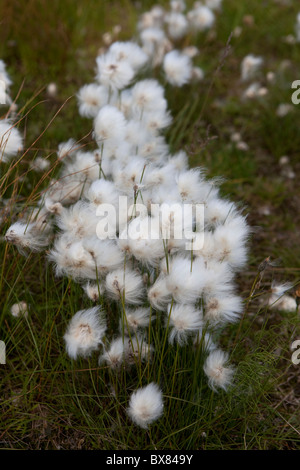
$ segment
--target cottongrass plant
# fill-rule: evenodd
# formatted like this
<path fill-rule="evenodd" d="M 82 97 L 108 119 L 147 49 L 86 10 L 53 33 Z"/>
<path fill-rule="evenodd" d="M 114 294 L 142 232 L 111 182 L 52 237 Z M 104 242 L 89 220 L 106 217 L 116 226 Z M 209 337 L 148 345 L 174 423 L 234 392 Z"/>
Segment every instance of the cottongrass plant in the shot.
<path fill-rule="evenodd" d="M 79 149 L 72 138 L 60 144 L 57 153 L 61 168 L 59 176 L 52 181 L 35 208 L 8 229 L 5 238 L 22 252 L 47 250 L 47 255 L 58 277 L 64 276 L 80 285 L 87 304 L 94 301 L 95 307 L 78 310 L 70 320 L 64 336 L 67 354 L 74 360 L 98 354 L 99 364 L 115 373 L 136 369 L 138 373 L 137 389 L 131 396 L 126 413 L 134 423 L 144 429 L 163 415 L 163 363 L 168 345 L 176 350 L 176 359 L 182 348 L 190 348 L 202 357 L 202 370 L 212 391 L 227 390 L 233 382 L 234 367 L 228 363 L 229 355 L 217 345 L 225 324 L 239 321 L 243 310 L 243 301 L 236 291 L 235 278 L 247 263 L 247 243 L 249 228 L 245 218 L 236 204 L 221 197 L 216 181 L 206 179 L 203 168 L 189 169 L 187 154 L 182 150 L 172 155 L 163 131 L 173 123 L 163 85 L 147 74 L 152 67 L 162 67 L 166 82 L 179 88 L 203 73 L 196 73 L 192 62 L 194 51 L 178 50 L 176 44 L 185 34 L 209 29 L 213 26 L 221 1 L 209 1 L 205 7 L 197 2 L 187 13 L 185 2 L 172 0 L 168 12 L 158 6 L 141 16 L 138 25 L 138 41 L 114 42 L 97 57 L 95 82 L 82 87 L 77 94 L 80 116 L 92 120 L 95 151 Z M 10 134 L 4 157 L 16 155 L 22 144 L 18 131 Z M 155 383 L 150 381 L 150 368 L 158 348 L 162 357 L 157 357 L 158 371 L 153 371 Z M 197 215 L 197 209 L 202 206 L 204 216 L 200 221 Z M 149 384 L 142 387 L 147 376 Z"/>

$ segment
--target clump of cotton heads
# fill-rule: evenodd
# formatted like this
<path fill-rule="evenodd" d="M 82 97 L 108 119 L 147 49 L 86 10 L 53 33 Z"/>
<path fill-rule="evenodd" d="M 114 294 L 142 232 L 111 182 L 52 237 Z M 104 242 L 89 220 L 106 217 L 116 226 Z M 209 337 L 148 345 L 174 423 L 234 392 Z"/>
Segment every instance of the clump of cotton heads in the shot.
<path fill-rule="evenodd" d="M 190 45 L 181 49 L 182 45 L 187 38 L 193 38 L 195 34 L 203 34 L 212 29 L 216 21 L 217 12 L 221 9 L 222 0 L 207 0 L 205 5 L 196 1 L 190 10 L 184 1 L 174 1 L 170 0 L 169 7 L 163 8 L 156 5 L 149 11 L 143 14 L 138 23 L 139 40 L 143 51 L 146 55 L 148 59 L 148 66 L 155 68 L 162 67 L 166 78 L 173 86 L 180 86 L 193 80 L 197 81 L 202 80 L 204 74 L 202 68 L 198 66 L 193 66 L 191 59 L 195 57 L 197 54 L 190 55 Z M 176 54 L 169 56 L 168 54 L 176 50 Z M 183 55 L 187 55 L 190 60 L 184 59 Z"/>
<path fill-rule="evenodd" d="M 235 293 L 234 276 L 246 264 L 249 229 L 245 218 L 233 203 L 222 199 L 215 182 L 206 179 L 203 169 L 188 169 L 185 151 L 171 155 L 162 130 L 171 122 L 164 89 L 156 79 L 142 79 L 116 94 L 102 83 L 94 88 L 96 95 L 101 87 L 105 99 L 97 109 L 85 114 L 93 120 L 94 138 L 97 150 L 83 152 L 73 139 L 59 146 L 58 157 L 62 161 L 61 176 L 52 182 L 36 214 L 46 224 L 37 223 L 33 216 L 28 221 L 14 223 L 7 231 L 5 239 L 23 249 L 39 250 L 49 246 L 49 259 L 54 265 L 57 276 L 66 276 L 81 284 L 86 297 L 93 302 L 114 302 L 120 315 L 117 337 L 106 338 L 100 362 L 114 368 L 134 360 L 137 350 L 145 352 L 137 358 L 152 358 L 155 351 L 145 338 L 145 348 L 135 347 L 129 335 L 147 333 L 150 325 L 154 328 L 157 312 L 165 316 L 162 324 L 168 331 L 168 343 L 180 345 L 194 344 L 201 331 L 220 329 L 227 323 L 237 322 L 242 312 L 242 299 Z M 87 321 L 85 328 L 78 327 L 76 319 L 86 317 L 94 321 L 95 311 L 83 314 L 81 310 L 71 321 L 65 337 L 68 352 L 71 357 L 84 356 L 96 351 L 102 344 L 99 328 Z M 115 58 L 126 61 L 126 49 L 119 44 L 114 50 Z M 121 96 L 125 91 L 126 110 Z M 169 54 L 178 56 L 177 50 Z M 79 110 L 83 104 L 79 99 Z"/>
<path fill-rule="evenodd" d="M 48 260 L 53 264 L 56 276 L 64 276 L 81 286 L 86 307 L 80 310 L 69 320 L 64 337 L 67 353 L 73 360 L 97 354 L 100 366 L 116 370 L 152 361 L 156 353 L 151 334 L 155 328 L 161 327 L 170 346 L 200 348 L 206 359 L 204 371 L 212 388 L 226 390 L 232 384 L 234 369 L 228 364 L 228 356 L 219 350 L 217 344 L 224 325 L 238 321 L 243 311 L 243 301 L 236 291 L 235 276 L 247 263 L 247 243 L 249 228 L 242 212 L 233 202 L 223 199 L 215 180 L 207 180 L 203 168 L 189 169 L 187 154 L 183 150 L 172 154 L 164 132 L 172 123 L 164 86 L 157 80 L 146 75 L 149 68 L 160 64 L 169 86 L 181 87 L 188 84 L 196 74 L 193 60 L 198 51 L 180 49 L 179 42 L 189 32 L 202 32 L 212 27 L 222 2 L 214 0 L 204 5 L 196 3 L 189 12 L 183 0 L 172 0 L 168 11 L 156 6 L 141 18 L 138 26 L 139 42 L 107 41 L 107 47 L 96 59 L 95 82 L 82 86 L 77 95 L 80 116 L 91 121 L 94 148 L 84 148 L 72 138 L 58 145 L 57 155 L 61 170 L 45 190 L 35 209 L 13 223 L 4 237 L 22 252 L 47 250 Z M 162 391 L 152 383 L 132 394 L 127 412 L 134 423 L 145 429 L 163 413 Z M 3 155 L 14 154 L 22 143 L 17 133 Z"/>

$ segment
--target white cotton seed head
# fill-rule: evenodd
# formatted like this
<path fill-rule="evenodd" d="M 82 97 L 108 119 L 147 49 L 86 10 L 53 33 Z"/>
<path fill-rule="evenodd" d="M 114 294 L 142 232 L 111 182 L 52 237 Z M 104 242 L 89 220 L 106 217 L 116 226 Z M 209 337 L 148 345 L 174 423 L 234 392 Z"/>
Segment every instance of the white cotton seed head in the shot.
<path fill-rule="evenodd" d="M 84 182 L 79 179 L 70 177 L 66 177 L 60 181 L 53 181 L 51 182 L 45 197 L 52 201 L 54 205 L 54 203 L 60 203 L 63 205 L 72 204 L 78 201 L 82 193 Z"/>
<path fill-rule="evenodd" d="M 140 34 L 140 38 L 144 52 L 152 59 L 154 59 L 153 62 L 158 65 L 161 60 L 161 46 L 166 43 L 166 37 L 164 32 L 161 28 L 155 27 L 149 27 L 142 30 Z M 165 52 L 164 50 L 163 48 L 163 52 Z M 155 56 L 159 56 L 158 58 Z"/>
<path fill-rule="evenodd" d="M 204 262 L 200 259 L 195 259 L 191 264 L 191 259 L 179 256 L 173 258 L 170 267 L 169 265 L 170 272 L 167 276 L 166 282 L 168 290 L 170 291 L 175 301 L 184 304 L 195 304 L 196 302 L 202 294 L 203 288 L 205 284 L 204 271 Z"/>
<path fill-rule="evenodd" d="M 104 294 L 105 290 L 105 288 L 103 284 L 99 280 L 98 283 L 94 283 L 88 282 L 83 288 L 86 294 L 93 302 L 97 302 L 102 295 Z"/>
<path fill-rule="evenodd" d="M 62 178 L 61 184 L 63 188 L 70 183 L 74 184 L 80 182 L 84 185 L 88 182 L 96 180 L 99 176 L 99 164 L 95 160 L 93 152 L 86 152 L 78 151 L 71 161 L 66 161 L 61 175 L 63 179 Z M 79 196 L 81 195 L 82 186 L 81 185 Z M 70 190 L 66 192 L 68 197 Z"/>
<path fill-rule="evenodd" d="M 206 185 L 200 169 L 190 169 L 192 170 L 182 171 L 177 175 L 176 180 L 178 191 L 182 201 L 185 203 L 203 203 L 205 199 L 207 192 L 207 187 Z"/>
<path fill-rule="evenodd" d="M 122 323 L 120 328 L 122 335 L 112 340 L 109 346 L 99 358 L 99 365 L 106 363 L 108 367 L 113 369 L 118 368 L 123 365 L 127 368 L 133 366 L 138 361 L 150 360 L 152 356 L 153 350 L 152 346 L 148 344 L 148 341 L 142 336 L 135 331 L 135 336 L 128 336 L 127 333 L 128 333 L 126 325 L 122 327 Z"/>
<path fill-rule="evenodd" d="M 228 358 L 228 354 L 218 349 L 211 352 L 206 359 L 204 365 L 204 371 L 208 379 L 209 386 L 216 392 L 218 388 L 222 388 L 226 391 L 232 384 L 233 377 L 234 373 L 234 368 L 231 366 L 227 366 Z"/>
<path fill-rule="evenodd" d="M 143 280 L 141 276 L 137 273 L 128 269 L 119 269 L 111 272 L 106 276 L 106 289 L 108 296 L 116 300 L 120 300 L 124 299 L 126 303 L 133 304 L 138 304 L 144 296 Z"/>
<path fill-rule="evenodd" d="M 0 161 L 6 162 L 11 158 L 17 155 L 17 153 L 23 149 L 23 140 L 21 135 L 18 129 L 7 119 L 2 119 L 4 120 L 0 120 Z"/>
<path fill-rule="evenodd" d="M 205 3 L 207 7 L 213 10 L 219 10 L 221 9 L 223 0 L 206 0 Z"/>
<path fill-rule="evenodd" d="M 108 180 L 102 179 L 98 179 L 92 183 L 88 190 L 86 195 L 88 200 L 96 206 L 103 204 L 111 204 L 117 207 L 119 197 L 119 193 L 116 188 L 113 182 Z"/>
<path fill-rule="evenodd" d="M 205 303 L 205 315 L 204 319 L 211 324 L 225 323 L 229 322 L 231 323 L 235 322 L 239 319 L 241 314 L 243 310 L 243 306 L 242 299 L 236 295 L 230 294 L 231 295 L 211 296 L 206 298 Z"/>
<path fill-rule="evenodd" d="M 110 46 L 109 51 L 110 54 L 115 57 L 117 62 L 121 62 L 124 61 L 128 62 L 134 71 L 137 72 L 146 65 L 148 58 L 147 54 L 145 53 L 139 45 L 134 42 L 129 42 L 131 41 L 126 42 L 116 41 Z"/>
<path fill-rule="evenodd" d="M 91 118 L 95 118 L 97 115 L 101 107 L 107 104 L 108 100 L 108 91 L 107 87 L 92 83 L 81 87 L 77 95 L 78 104 L 79 108 L 79 114 L 84 117 Z"/>
<path fill-rule="evenodd" d="M 235 206 L 232 202 L 221 199 L 216 197 L 210 200 L 206 203 L 205 208 L 204 214 L 206 226 L 214 227 L 225 222 L 229 214 L 235 213 Z"/>
<path fill-rule="evenodd" d="M 40 157 L 36 157 L 30 164 L 30 166 L 34 171 L 38 172 L 42 172 L 48 169 L 50 165 L 50 161 L 48 159 Z"/>
<path fill-rule="evenodd" d="M 152 216 L 160 230 L 160 239 L 169 241 L 174 239 L 178 241 L 180 247 L 184 241 L 186 231 L 192 231 L 194 218 L 192 208 L 181 203 L 171 203 L 165 202 L 158 207 L 154 206 L 152 210 Z"/>
<path fill-rule="evenodd" d="M 93 351 L 97 350 L 100 344 L 102 344 L 102 340 L 105 334 L 106 328 L 106 323 L 102 312 L 99 307 L 94 307 L 90 309 L 78 311 L 72 318 L 65 333 L 64 338 L 68 355 L 73 359 L 75 359 L 79 356 L 85 357 L 90 356 Z"/>
<path fill-rule="evenodd" d="M 183 12 L 186 8 L 186 4 L 184 0 L 171 0 L 170 3 L 170 7 L 172 11 L 179 12 Z"/>
<path fill-rule="evenodd" d="M 202 326 L 202 312 L 198 310 L 191 305 L 179 304 L 170 304 L 166 313 L 166 324 L 169 320 L 169 326 L 170 330 L 169 337 L 169 342 L 172 344 L 175 340 L 180 345 L 185 344 L 191 334 L 195 334 Z"/>
<path fill-rule="evenodd" d="M 4 61 L 2 60 L 0 60 L 0 80 L 1 80 L 5 83 L 5 87 L 7 88 L 11 86 L 13 82 L 12 81 L 6 69 L 6 65 Z"/>
<path fill-rule="evenodd" d="M 95 118 L 94 127 L 95 134 L 97 141 L 102 142 L 110 141 L 114 140 L 121 141 L 125 138 L 126 121 L 123 114 L 115 106 L 107 105 L 102 107 Z"/>
<path fill-rule="evenodd" d="M 171 179 L 174 173 L 174 168 L 169 166 L 157 169 L 154 168 L 152 173 L 151 169 L 145 176 L 145 181 L 151 191 L 149 195 L 150 200 L 151 204 L 162 204 L 168 201 L 173 204 L 174 203 L 180 203 L 180 199 L 178 193 L 174 184 L 170 186 L 167 182 L 167 184 L 162 183 L 167 179 L 168 171 Z M 151 213 L 154 217 L 157 212 L 151 209 Z M 151 206 L 148 207 L 151 208 Z"/>
<path fill-rule="evenodd" d="M 125 334 L 128 334 L 128 329 L 132 332 L 136 332 L 140 328 L 145 328 L 149 326 L 149 322 L 155 320 L 155 315 L 151 315 L 151 311 L 149 307 L 145 308 L 141 307 L 135 309 L 131 308 L 126 308 L 124 317 L 121 319 L 120 326 L 120 330 L 122 334 L 124 328 Z"/>
<path fill-rule="evenodd" d="M 214 233 L 207 230 L 204 230 L 203 235 L 203 244 L 201 248 L 193 250 L 193 254 L 202 258 L 206 261 L 214 259 L 215 251 L 215 243 L 213 234 Z M 197 235 L 200 232 L 196 232 Z"/>
<path fill-rule="evenodd" d="M 299 44 L 300 40 L 300 13 L 298 13 L 296 17 L 295 31 L 296 35 L 296 40 Z"/>
<path fill-rule="evenodd" d="M 163 241 L 160 236 L 159 228 L 152 217 L 135 217 L 128 225 L 127 229 L 129 250 L 135 257 L 137 259 L 147 266 L 156 266 L 164 255 L 164 248 Z"/>
<path fill-rule="evenodd" d="M 49 257 L 50 261 L 54 262 L 57 276 L 67 275 L 75 279 L 96 279 L 95 261 L 89 252 L 83 247 L 82 240 L 78 241 L 74 241 L 74 237 L 66 233 L 56 238 L 53 248 L 50 250 Z"/>
<path fill-rule="evenodd" d="M 116 105 L 121 112 L 122 112 L 126 119 L 130 120 L 131 119 L 133 114 L 132 101 L 132 97 L 131 88 L 127 89 L 129 88 L 122 90 L 120 94 L 120 98 L 116 104 Z"/>
<path fill-rule="evenodd" d="M 155 27 L 160 28 L 163 26 L 163 20 L 165 12 L 164 8 L 162 6 L 158 5 L 154 5 L 151 9 L 151 10 L 146 12 L 142 14 L 140 19 L 138 23 L 138 29 L 141 30 L 145 28 L 151 27 Z"/>
<path fill-rule="evenodd" d="M 161 274 L 156 280 L 152 286 L 148 290 L 148 299 L 153 308 L 156 310 L 164 311 L 171 300 L 172 295 L 167 286 L 166 277 Z"/>
<path fill-rule="evenodd" d="M 99 365 L 106 363 L 109 367 L 113 369 L 117 368 L 121 366 L 124 360 L 127 345 L 127 341 L 121 336 L 120 337 L 113 339 L 110 344 L 108 349 L 105 349 L 103 353 L 99 358 Z"/>
<path fill-rule="evenodd" d="M 205 75 L 203 69 L 202 69 L 199 67 L 192 67 L 191 80 L 193 82 L 197 82 L 202 81 Z"/>
<path fill-rule="evenodd" d="M 258 82 L 254 82 L 250 84 L 244 92 L 243 94 L 243 98 L 248 99 L 252 99 L 257 98 L 264 95 L 268 92 L 267 88 L 260 86 L 262 85 Z"/>
<path fill-rule="evenodd" d="M 241 64 L 241 77 L 242 81 L 247 81 L 252 79 L 255 78 L 263 63 L 263 58 L 261 57 L 256 56 L 252 54 L 248 54 L 250 55 L 245 56 Z"/>
<path fill-rule="evenodd" d="M 165 16 L 165 21 L 167 24 L 167 29 L 169 37 L 173 40 L 178 40 L 184 37 L 188 30 L 189 24 L 187 19 L 185 15 L 179 12 L 174 11 Z"/>
<path fill-rule="evenodd" d="M 75 155 L 77 150 L 78 150 L 78 145 L 75 141 L 75 140 L 71 138 L 68 141 L 60 143 L 58 147 L 57 154 L 59 160 L 70 159 Z"/>
<path fill-rule="evenodd" d="M 271 288 L 271 292 L 273 296 L 275 296 L 279 298 L 292 289 L 293 285 L 293 284 L 288 282 L 282 283 L 280 283 L 272 282 Z"/>
<path fill-rule="evenodd" d="M 232 285 L 234 274 L 229 264 L 225 262 L 221 262 L 214 260 L 209 260 L 204 263 L 199 271 L 199 275 L 203 280 L 203 294 L 205 298 L 211 296 L 216 296 L 228 294 L 232 293 L 233 289 L 233 285 Z M 200 257 L 200 262 L 202 261 Z"/>
<path fill-rule="evenodd" d="M 156 165 L 148 166 L 147 171 L 145 172 L 143 180 L 145 185 L 149 188 L 153 188 L 155 194 L 157 194 L 157 191 L 161 191 L 165 192 L 172 189 L 172 182 L 174 182 L 175 176 L 175 169 L 172 165 Z M 165 198 L 162 199 L 165 201 Z"/>
<path fill-rule="evenodd" d="M 80 239 L 96 232 L 97 219 L 93 210 L 86 202 L 80 200 L 73 205 L 68 208 L 63 208 L 59 213 L 56 219 L 57 226 L 63 231 L 67 231 L 71 235 L 73 235 L 75 239 Z"/>
<path fill-rule="evenodd" d="M 247 247 L 246 243 L 249 237 L 249 227 L 247 226 L 245 218 L 241 216 L 236 216 L 232 217 L 228 217 L 224 224 L 217 227 L 214 233 L 215 253 L 215 258 L 222 262 L 225 261 L 231 265 L 235 269 L 243 267 L 247 261 Z"/>
<path fill-rule="evenodd" d="M 187 13 L 187 17 L 190 24 L 191 31 L 199 31 L 201 32 L 211 28 L 215 21 L 215 16 L 212 10 L 206 6 L 201 5 L 191 10 Z"/>
<path fill-rule="evenodd" d="M 272 309 L 276 309 L 280 311 L 291 312 L 296 312 L 299 308 L 297 304 L 296 299 L 290 295 L 286 294 L 283 295 L 279 297 L 275 294 L 272 294 L 269 299 L 268 304 Z"/>
<path fill-rule="evenodd" d="M 139 153 L 139 148 L 146 144 L 152 136 L 147 130 L 144 125 L 141 121 L 131 120 L 127 123 L 126 130 L 125 140 L 131 145 L 132 149 L 132 153 Z"/>
<path fill-rule="evenodd" d="M 141 184 L 142 178 L 145 172 L 145 168 L 146 164 L 145 160 L 137 156 L 135 157 L 131 157 L 130 160 L 123 168 L 118 165 L 115 167 L 114 174 L 114 179 L 116 186 L 119 190 L 127 193 L 132 196 L 133 196 L 135 188 Z"/>
<path fill-rule="evenodd" d="M 44 248 L 49 245 L 50 241 L 49 234 L 47 230 L 43 231 L 39 229 L 37 225 L 33 223 L 28 223 L 16 222 L 8 229 L 5 235 L 5 240 L 10 243 L 15 244 L 21 253 L 25 253 L 27 249 L 33 251 L 40 251 Z"/>
<path fill-rule="evenodd" d="M 147 163 L 148 162 L 159 164 L 164 162 L 165 158 L 168 153 L 168 146 L 165 140 L 164 136 L 156 135 L 150 135 L 147 142 L 140 146 L 138 150 L 140 157 L 145 159 Z"/>
<path fill-rule="evenodd" d="M 139 81 L 133 86 L 131 90 L 132 96 L 132 103 L 134 107 L 138 108 L 141 112 L 144 111 L 152 112 L 155 111 L 166 111 L 167 103 L 164 97 L 164 89 L 159 83 L 159 82 L 153 79 L 145 79 L 140 81 Z"/>
<path fill-rule="evenodd" d="M 192 59 L 199 55 L 199 50 L 196 46 L 192 45 L 185 47 L 182 49 L 182 53 L 186 55 Z"/>
<path fill-rule="evenodd" d="M 167 80 L 171 85 L 175 86 L 180 87 L 184 85 L 190 81 L 192 73 L 192 64 L 190 58 L 186 55 L 176 50 L 174 50 L 167 53 L 164 58 L 163 65 L 163 69 Z"/>
<path fill-rule="evenodd" d="M 149 111 L 144 112 L 142 116 L 142 122 L 145 127 L 147 131 L 149 131 L 155 135 L 163 129 L 167 128 L 171 124 L 172 120 L 172 118 L 168 111 L 160 110 L 154 110 L 156 111 L 147 112 Z"/>
<path fill-rule="evenodd" d="M 97 270 L 98 275 L 106 275 L 108 271 L 116 269 L 124 264 L 124 258 L 123 254 L 119 248 L 114 240 L 102 240 L 95 236 L 86 237 L 82 240 L 82 244 L 84 248 L 90 255 L 93 259 Z"/>
<path fill-rule="evenodd" d="M 144 429 L 148 429 L 149 425 L 160 418 L 163 413 L 163 398 L 162 393 L 157 384 L 151 382 L 150 384 L 133 392 L 130 398 L 129 405 L 127 412 L 128 415 L 134 423 Z"/>
<path fill-rule="evenodd" d="M 174 156 L 169 157 L 168 164 L 173 166 L 175 170 L 179 172 L 182 171 L 187 170 L 188 166 L 188 159 L 187 155 L 185 151 L 182 150 L 173 155 Z"/>
<path fill-rule="evenodd" d="M 28 306 L 26 302 L 25 301 L 21 301 L 12 305 L 10 311 L 13 317 L 20 317 L 22 316 L 27 317 L 28 315 Z"/>
<path fill-rule="evenodd" d="M 52 82 L 47 85 L 47 89 L 46 90 L 49 97 L 54 98 L 57 96 L 57 90 L 58 92 L 57 86 L 55 82 Z"/>
<path fill-rule="evenodd" d="M 98 56 L 96 60 L 97 68 L 97 78 L 100 83 L 101 84 L 107 87 L 111 87 L 113 89 L 120 90 L 124 88 L 130 84 L 134 77 L 134 71 L 132 67 L 128 61 L 124 60 L 117 60 L 114 54 L 108 52 L 106 54 Z"/>
<path fill-rule="evenodd" d="M 54 202 L 50 197 L 46 197 L 45 200 L 45 209 L 49 212 L 53 214 L 58 215 L 62 213 L 63 209 L 63 207 L 61 203 L 59 202 Z"/>

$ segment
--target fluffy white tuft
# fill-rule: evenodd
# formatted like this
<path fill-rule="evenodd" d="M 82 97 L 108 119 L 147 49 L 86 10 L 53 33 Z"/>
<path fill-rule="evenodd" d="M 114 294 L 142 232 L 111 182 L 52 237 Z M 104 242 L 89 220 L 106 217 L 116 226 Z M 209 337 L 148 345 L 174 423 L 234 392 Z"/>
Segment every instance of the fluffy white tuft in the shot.
<path fill-rule="evenodd" d="M 21 301 L 12 305 L 10 311 L 12 315 L 12 316 L 17 317 L 23 317 L 21 316 L 27 317 L 28 315 L 28 306 L 26 302 L 25 301 Z"/>
<path fill-rule="evenodd" d="M 208 356 L 205 361 L 204 366 L 204 371 L 208 379 L 209 386 L 215 391 L 220 388 L 226 391 L 232 384 L 234 372 L 234 368 L 231 366 L 227 366 L 228 358 L 228 354 L 218 349 L 212 351 Z"/>
<path fill-rule="evenodd" d="M 94 118 L 97 114 L 101 107 L 107 104 L 108 100 L 108 89 L 105 87 L 97 84 L 91 83 L 93 84 L 84 85 L 79 91 L 77 96 L 78 102 L 79 114 L 84 117 L 90 118 Z"/>
<path fill-rule="evenodd" d="M 103 317 L 103 313 L 98 306 L 90 309 L 78 311 L 72 318 L 65 333 L 64 338 L 68 355 L 73 359 L 75 359 L 79 356 L 85 357 L 90 356 L 93 351 L 97 350 L 100 344 L 102 344 L 102 340 L 105 334 L 106 328 L 106 323 Z"/>
<path fill-rule="evenodd" d="M 17 155 L 17 153 L 23 149 L 23 140 L 21 135 L 19 131 L 10 121 L 6 119 L 2 119 L 0 122 L 0 162 L 2 161 L 6 162 L 11 158 Z"/>
<path fill-rule="evenodd" d="M 160 418 L 163 413 L 163 398 L 162 393 L 157 384 L 152 382 L 148 385 L 133 392 L 130 398 L 129 405 L 127 412 L 132 421 L 139 426 L 144 429 L 148 429 L 149 425 Z"/>
<path fill-rule="evenodd" d="M 109 52 L 103 55 L 98 56 L 96 60 L 97 68 L 97 78 L 100 84 L 104 85 L 113 89 L 119 90 L 128 86 L 134 77 L 134 71 L 129 61 L 123 60 L 118 60 L 114 53 Z"/>
<path fill-rule="evenodd" d="M 166 323 L 170 322 L 169 323 L 170 330 L 169 337 L 169 341 L 172 345 L 176 341 L 180 346 L 186 343 L 190 335 L 194 334 L 198 332 L 202 325 L 202 312 L 190 305 L 178 304 L 171 304 L 168 308 L 166 315 Z"/>
<path fill-rule="evenodd" d="M 181 87 L 190 81 L 192 74 L 192 62 L 188 56 L 176 50 L 174 50 L 167 53 L 164 58 L 163 64 L 163 68 L 167 81 L 174 86 Z"/>
<path fill-rule="evenodd" d="M 109 273 L 106 278 L 106 289 L 109 296 L 116 300 L 120 300 L 124 299 L 126 303 L 133 304 L 138 304 L 144 296 L 143 280 L 141 276 L 137 273 L 131 270 L 127 269 L 118 269 Z"/>

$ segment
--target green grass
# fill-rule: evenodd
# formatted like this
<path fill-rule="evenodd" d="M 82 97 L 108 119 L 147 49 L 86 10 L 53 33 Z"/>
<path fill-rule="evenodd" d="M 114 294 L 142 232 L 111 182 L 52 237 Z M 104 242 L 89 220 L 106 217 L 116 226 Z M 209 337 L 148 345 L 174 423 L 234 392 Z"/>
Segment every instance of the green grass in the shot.
<path fill-rule="evenodd" d="M 224 0 L 224 7 L 216 22 L 216 38 L 201 34 L 197 39 L 201 53 L 196 62 L 206 70 L 204 82 L 178 90 L 166 87 L 166 96 L 175 121 L 167 135 L 173 152 L 185 147 L 189 152 L 191 166 L 204 166 L 209 177 L 223 176 L 222 194 L 244 204 L 249 222 L 255 229 L 251 241 L 248 267 L 236 279 L 246 305 L 242 322 L 225 328 L 219 342 L 231 354 L 230 359 L 237 369 L 235 385 L 228 393 L 214 393 L 209 389 L 203 376 L 201 351 L 188 346 L 180 348 L 165 346 L 159 317 L 151 332 L 156 352 L 151 363 L 115 373 L 97 363 L 97 353 L 88 360 L 70 361 L 62 338 L 72 314 L 91 305 L 78 285 L 65 279 L 57 279 L 44 255 L 21 256 L 14 247 L 1 243 L 0 294 L 0 339 L 6 341 L 7 365 L 1 365 L 0 404 L 1 408 L 0 447 L 12 449 L 235 449 L 300 449 L 298 366 L 292 364 L 290 345 L 299 335 L 299 314 L 280 312 L 263 307 L 259 302 L 273 280 L 300 282 L 300 251 L 297 230 L 300 221 L 298 180 L 300 175 L 298 152 L 300 144 L 296 106 L 287 117 L 280 118 L 275 115 L 278 104 L 291 101 L 290 83 L 297 77 L 300 54 L 299 45 L 289 46 L 280 39 L 293 32 L 297 9 L 295 5 L 283 6 L 273 2 Z M 102 43 L 102 34 L 118 23 L 123 27 L 119 39 L 134 37 L 136 20 L 139 12 L 151 6 L 153 1 L 142 2 L 140 11 L 129 1 L 84 2 L 58 1 L 4 1 L 1 5 L 1 17 L 5 19 L 0 32 L 0 57 L 5 60 L 14 82 L 13 97 L 19 92 L 20 128 L 25 130 L 27 153 L 17 164 L 2 166 L 1 181 L 1 198 L 10 198 L 1 227 L 2 235 L 27 204 L 32 206 L 57 170 L 55 151 L 59 143 L 73 137 L 91 149 L 91 122 L 79 117 L 75 95 L 81 86 L 94 80 L 94 59 Z M 137 385 L 159 380 L 163 388 L 165 415 L 146 432 L 131 424 L 126 414 L 129 397 Z M 240 61 L 249 51 L 265 57 L 264 72 L 274 70 L 279 77 L 264 100 L 241 102 Z M 268 256 L 281 259 L 280 266 L 266 269 L 263 281 L 250 301 L 251 287 L 257 277 L 258 264 Z M 51 169 L 45 179 L 28 169 L 30 161 L 38 155 L 50 158 Z M 10 313 L 11 304 L 25 299 L 30 307 L 28 318 L 14 319 Z M 243 27 L 241 37 L 231 37 L 231 50 L 217 74 L 221 54 L 232 30 L 239 25 Z M 295 174 L 294 180 L 282 176 L 279 160 L 282 155 L 288 155 Z M 241 132 L 250 149 L 246 152 L 236 149 L 229 139 L 233 131 Z M 55 100 L 46 95 L 46 85 L 54 80 L 59 91 Z M 247 14 L 255 15 L 254 26 L 246 26 L 242 18 Z M 215 139 L 202 146 L 209 125 Z M 280 62 L 288 59 L 292 63 L 284 72 L 280 68 Z M 104 299 L 104 306 L 113 316 L 114 306 Z M 260 209 L 268 206 L 269 215 L 264 215 Z"/>

